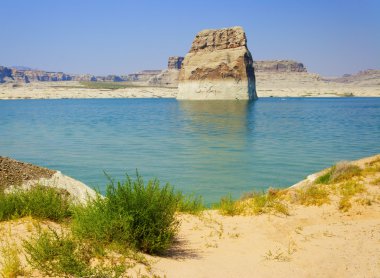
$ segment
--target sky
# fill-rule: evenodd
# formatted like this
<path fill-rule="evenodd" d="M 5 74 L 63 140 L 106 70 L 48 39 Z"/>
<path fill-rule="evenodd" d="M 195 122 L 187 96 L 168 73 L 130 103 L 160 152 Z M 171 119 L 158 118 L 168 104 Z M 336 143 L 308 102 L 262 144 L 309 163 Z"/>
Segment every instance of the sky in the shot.
<path fill-rule="evenodd" d="M 20 0 L 16 1 L 0 0 L 0 17 L 2 24 L 0 35 L 0 66 L 28 66 L 33 68 L 51 71 L 62 71 L 68 73 L 104 75 L 109 74 L 126 74 L 146 69 L 166 69 L 168 56 L 184 56 L 189 50 L 196 33 L 204 29 L 214 29 L 233 26 L 242 26 L 246 32 L 249 48 L 255 60 L 290 59 L 300 61 L 307 67 L 308 71 L 326 76 L 339 76 L 346 73 L 353 73 L 366 69 L 380 69 L 380 0 L 204 0 L 102 0 L 68 0 L 64 1 L 34 0 Z"/>

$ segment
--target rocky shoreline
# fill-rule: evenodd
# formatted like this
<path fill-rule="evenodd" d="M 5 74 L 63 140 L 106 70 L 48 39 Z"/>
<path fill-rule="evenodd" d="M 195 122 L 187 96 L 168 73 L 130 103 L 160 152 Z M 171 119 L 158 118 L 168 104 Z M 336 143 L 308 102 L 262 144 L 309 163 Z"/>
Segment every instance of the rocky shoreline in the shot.
<path fill-rule="evenodd" d="M 4 192 L 9 192 L 20 189 L 25 190 L 30 188 L 36 185 L 52 187 L 66 191 L 76 202 L 84 203 L 91 199 L 96 197 L 96 192 L 85 184 L 72 178 L 62 174 L 60 171 L 53 170 L 5 157 L 0 156 L 0 190 L 4 190 Z"/>

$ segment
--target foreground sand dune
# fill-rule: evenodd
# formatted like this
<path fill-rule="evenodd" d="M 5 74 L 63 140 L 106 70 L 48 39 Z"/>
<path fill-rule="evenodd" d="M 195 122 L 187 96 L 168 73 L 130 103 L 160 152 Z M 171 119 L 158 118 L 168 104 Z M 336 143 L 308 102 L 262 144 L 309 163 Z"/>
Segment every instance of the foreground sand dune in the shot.
<path fill-rule="evenodd" d="M 173 257 L 165 258 L 159 258 L 154 266 L 156 272 L 169 277 L 377 277 L 380 272 L 380 212 L 379 205 L 375 204 L 368 209 L 362 209 L 346 214 L 337 211 L 335 206 L 327 205 L 320 207 L 309 207 L 295 208 L 291 216 L 283 217 L 268 215 L 263 215 L 251 217 L 241 216 L 227 217 L 214 212 L 207 212 L 201 219 L 187 215 L 182 218 L 182 223 L 178 246 L 174 248 Z"/>
<path fill-rule="evenodd" d="M 380 173 L 378 169 L 375 174 L 365 177 L 367 191 L 362 197 L 371 199 L 371 205 L 362 205 L 358 203 L 354 203 L 352 208 L 347 212 L 340 211 L 336 200 L 332 197 L 332 203 L 319 206 L 312 206 L 290 205 L 290 216 L 281 216 L 269 214 L 254 216 L 222 216 L 216 211 L 207 211 L 202 217 L 182 216 L 182 225 L 177 245 L 173 249 L 172 257 L 157 259 L 154 269 L 159 273 L 168 277 L 380 277 Z M 380 155 L 364 159 L 354 162 L 363 168 L 366 163 L 376 160 L 380 163 Z M 298 185 L 304 186 L 310 182 L 306 180 Z"/>
<path fill-rule="evenodd" d="M 165 256 L 146 256 L 150 263 L 150 267 L 140 264 L 129 270 L 128 277 L 154 277 L 313 277 L 379 277 L 380 271 L 380 155 L 352 162 L 363 169 L 363 174 L 355 178 L 357 182 L 363 185 L 365 189 L 351 199 L 352 207 L 346 210 L 339 209 L 339 194 L 331 193 L 331 203 L 318 206 L 304 206 L 288 200 L 289 216 L 273 213 L 244 216 L 224 216 L 215 210 L 207 210 L 198 216 L 182 214 L 178 216 L 181 223 L 180 230 L 174 244 Z M 22 241 L 33 233 L 33 225 L 37 220 L 26 218 L 17 221 L 0 222 L 0 247 L 10 242 L 20 245 Z M 327 172 L 325 170 L 313 175 L 284 192 L 291 197 L 302 189 L 312 185 L 315 178 Z M 42 277 L 38 271 L 29 271 L 27 277 Z M 59 228 L 58 224 L 45 222 L 41 224 Z M 23 257 L 23 264 L 27 263 Z"/>

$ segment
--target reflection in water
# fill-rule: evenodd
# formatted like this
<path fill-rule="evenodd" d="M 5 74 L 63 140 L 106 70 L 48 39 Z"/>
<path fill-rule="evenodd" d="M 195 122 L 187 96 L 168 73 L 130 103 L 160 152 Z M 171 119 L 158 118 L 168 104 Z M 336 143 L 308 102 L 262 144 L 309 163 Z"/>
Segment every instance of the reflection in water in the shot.
<path fill-rule="evenodd" d="M 247 116 L 248 108 L 251 102 L 247 101 L 232 101 L 179 101 L 179 105 L 188 118 L 189 117 L 196 125 L 203 125 L 211 130 L 227 129 L 233 132 L 240 132 L 244 129 L 246 129 L 247 123 Z"/>
<path fill-rule="evenodd" d="M 194 152 L 190 154 L 184 159 L 193 162 L 197 162 L 197 164 L 191 164 L 187 165 L 197 177 L 201 184 L 206 184 L 221 185 L 229 187 L 233 190 L 236 185 L 236 171 L 241 172 L 250 171 L 250 155 L 247 151 L 249 144 L 249 122 L 250 112 L 253 108 L 253 102 L 245 101 L 179 101 L 179 107 L 184 114 L 183 118 L 186 122 L 184 129 L 193 137 L 192 146 L 186 146 Z M 220 192 L 218 192 L 218 186 L 208 189 L 220 196 Z M 249 182 L 248 178 L 244 184 L 247 186 Z"/>

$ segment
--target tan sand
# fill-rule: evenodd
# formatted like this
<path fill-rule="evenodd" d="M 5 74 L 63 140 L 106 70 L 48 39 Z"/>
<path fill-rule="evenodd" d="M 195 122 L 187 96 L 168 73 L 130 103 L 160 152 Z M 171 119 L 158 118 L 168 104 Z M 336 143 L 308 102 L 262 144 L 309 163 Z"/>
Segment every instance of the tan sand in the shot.
<path fill-rule="evenodd" d="M 380 277 L 380 184 L 375 185 L 371 184 L 375 179 L 379 183 L 380 171 L 366 179 L 367 183 L 365 197 L 372 200 L 371 206 L 364 206 L 357 203 L 347 212 L 339 212 L 337 201 L 318 207 L 314 206 L 308 207 L 297 205 L 291 205 L 290 216 L 263 215 L 255 216 L 221 216 L 217 211 L 208 211 L 201 218 L 185 215 L 181 216 L 182 224 L 177 245 L 173 248 L 171 257 L 163 258 L 158 258 L 152 269 L 157 273 L 171 277 L 333 277 Z M 367 162 L 380 158 L 379 156 L 356 161 L 358 165 L 362 166 Z"/>
<path fill-rule="evenodd" d="M 324 277 L 380 277 L 380 171 L 376 170 L 364 176 L 363 180 L 367 191 L 358 197 L 371 200 L 370 205 L 354 201 L 353 206 L 347 213 L 338 210 L 338 199 L 332 198 L 331 204 L 320 206 L 305 206 L 290 204 L 290 216 L 267 214 L 255 216 L 223 216 L 213 210 L 205 211 L 202 216 L 180 215 L 181 224 L 179 234 L 174 245 L 166 256 L 146 256 L 151 262 L 152 268 L 148 271 L 139 264 L 128 274 L 134 277 L 141 277 L 141 273 L 149 276 L 158 275 L 162 277 Z M 3 246 L 5 240 L 16 242 L 30 234 L 31 220 L 20 220 L 0 223 L 0 230 L 4 236 L 0 242 Z M 366 163 L 376 160 L 379 167 L 380 155 L 354 162 L 363 167 Z M 300 188 L 311 181 L 305 180 L 296 186 Z M 33 271 L 34 277 L 39 277 L 40 273 Z"/>
<path fill-rule="evenodd" d="M 183 216 L 179 242 L 172 257 L 158 259 L 153 269 L 157 273 L 171 277 L 379 277 L 380 269 L 380 206 L 377 204 L 369 208 L 374 211 L 361 209 L 354 213 L 344 214 L 337 212 L 336 207 L 332 206 L 296 208 L 289 217 L 281 217 L 270 215 L 264 215 L 251 217 L 239 216 L 232 217 L 222 216 L 215 212 L 209 212 L 201 219 L 189 216 Z"/>

